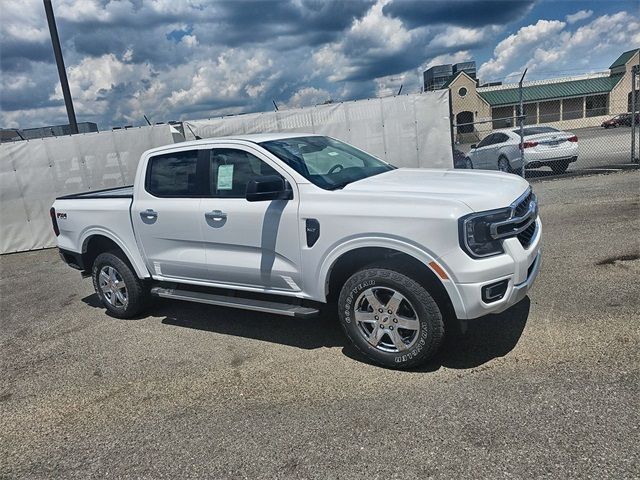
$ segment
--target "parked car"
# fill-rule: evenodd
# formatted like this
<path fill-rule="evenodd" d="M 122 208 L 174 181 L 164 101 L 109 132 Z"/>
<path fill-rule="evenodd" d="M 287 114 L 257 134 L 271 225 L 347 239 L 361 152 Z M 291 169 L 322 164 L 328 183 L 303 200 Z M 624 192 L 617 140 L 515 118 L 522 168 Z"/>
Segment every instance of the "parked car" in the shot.
<path fill-rule="evenodd" d="M 454 168 L 459 169 L 472 169 L 473 166 L 469 157 L 459 150 L 454 148 L 453 150 L 453 154 Z"/>
<path fill-rule="evenodd" d="M 152 296 L 303 318 L 315 317 L 324 303 L 335 302 L 342 327 L 352 344 L 373 362 L 401 369 L 422 363 L 436 353 L 444 337 L 446 318 L 472 319 L 504 310 L 524 298 L 534 281 L 540 266 L 541 227 L 536 198 L 525 179 L 500 173 L 396 168 L 354 147 L 325 136 L 286 133 L 250 135 L 185 142 L 152 149 L 142 154 L 133 186 L 59 197 L 49 211 L 60 254 L 65 262 L 93 279 L 95 290 L 104 307 L 114 317 L 129 318 L 143 312 Z"/>
<path fill-rule="evenodd" d="M 630 113 L 624 113 L 615 116 L 608 120 L 605 121 L 600 125 L 606 129 L 622 126 L 631 126 L 632 114 Z M 640 125 L 640 113 L 636 113 L 635 123 Z"/>
<path fill-rule="evenodd" d="M 524 128 L 524 134 L 523 149 L 526 168 L 537 168 L 545 166 L 550 166 L 554 173 L 564 173 L 570 164 L 578 160 L 578 137 L 571 132 L 561 131 L 549 126 L 529 126 Z M 477 145 L 472 145 L 468 155 L 474 169 L 499 170 L 505 172 L 519 171 L 522 167 L 520 144 L 520 129 L 506 129 L 496 130 L 488 135 Z"/>

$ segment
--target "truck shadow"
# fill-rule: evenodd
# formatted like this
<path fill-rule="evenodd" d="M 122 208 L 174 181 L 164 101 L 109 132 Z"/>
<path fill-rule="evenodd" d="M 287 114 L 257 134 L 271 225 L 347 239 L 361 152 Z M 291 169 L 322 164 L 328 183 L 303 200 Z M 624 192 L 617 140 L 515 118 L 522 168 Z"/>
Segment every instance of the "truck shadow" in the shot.
<path fill-rule="evenodd" d="M 502 313 L 489 315 L 460 324 L 455 320 L 447 322 L 447 335 L 441 348 L 434 358 L 425 364 L 412 370 L 416 372 L 433 372 L 443 367 L 455 369 L 469 369 L 478 367 L 493 359 L 505 356 L 516 346 L 524 330 L 529 315 L 530 307 L 529 297 L 525 297 L 522 301 Z M 343 348 L 343 353 L 351 358 L 363 361 L 352 346 L 348 345 Z"/>
<path fill-rule="evenodd" d="M 344 355 L 355 360 L 367 363 L 347 341 L 338 323 L 335 308 L 326 308 L 318 318 L 307 320 L 199 304 L 158 299 L 154 299 L 153 305 L 143 318 L 150 317 L 162 318 L 161 324 L 247 338 L 306 349 L 341 347 Z M 433 372 L 442 367 L 461 369 L 475 368 L 495 358 L 504 356 L 516 346 L 526 325 L 530 308 L 530 301 L 527 297 L 520 302 L 501 314 L 491 315 L 468 321 L 464 330 L 448 334 L 439 353 L 428 363 L 413 371 Z M 94 293 L 82 299 L 85 304 L 105 311 Z"/>

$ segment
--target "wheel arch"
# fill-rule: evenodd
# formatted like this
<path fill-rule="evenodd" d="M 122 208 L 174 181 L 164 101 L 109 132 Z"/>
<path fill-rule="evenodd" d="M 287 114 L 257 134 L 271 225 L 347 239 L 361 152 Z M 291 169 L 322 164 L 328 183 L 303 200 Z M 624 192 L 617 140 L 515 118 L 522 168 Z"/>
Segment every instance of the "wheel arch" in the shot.
<path fill-rule="evenodd" d="M 119 238 L 108 231 L 102 229 L 98 230 L 89 230 L 83 233 L 81 241 L 81 253 L 85 270 L 90 272 L 95 258 L 101 253 L 108 251 L 115 250 L 120 252 L 125 260 L 129 263 L 139 278 L 146 278 L 150 277 L 149 273 L 144 266 L 125 245 Z"/>
<path fill-rule="evenodd" d="M 408 244 L 381 242 L 373 245 L 369 241 L 367 245 L 353 245 L 349 248 L 341 248 L 328 259 L 323 266 L 322 273 L 318 278 L 324 279 L 324 295 L 329 301 L 338 297 L 342 284 L 354 273 L 369 264 L 386 264 L 390 267 L 396 267 L 403 273 L 407 273 L 418 281 L 433 294 L 444 315 L 454 319 L 456 315 L 456 306 L 460 307 L 462 302 L 458 292 L 451 280 L 442 281 L 429 265 L 435 259 L 432 255 Z M 441 265 L 435 264 L 446 274 Z"/>

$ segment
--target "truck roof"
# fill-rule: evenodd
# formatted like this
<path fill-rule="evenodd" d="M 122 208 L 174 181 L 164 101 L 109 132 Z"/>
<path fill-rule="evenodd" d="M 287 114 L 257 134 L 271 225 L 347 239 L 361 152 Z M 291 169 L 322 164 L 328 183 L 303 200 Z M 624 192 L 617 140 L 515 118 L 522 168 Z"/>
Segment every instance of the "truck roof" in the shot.
<path fill-rule="evenodd" d="M 166 145 L 148 150 L 151 153 L 167 149 L 169 147 L 187 147 L 226 141 L 246 141 L 254 143 L 259 143 L 276 140 L 299 137 L 321 136 L 317 134 L 301 132 L 276 132 L 272 133 L 246 134 L 205 138 L 198 140 L 189 141 Z"/>

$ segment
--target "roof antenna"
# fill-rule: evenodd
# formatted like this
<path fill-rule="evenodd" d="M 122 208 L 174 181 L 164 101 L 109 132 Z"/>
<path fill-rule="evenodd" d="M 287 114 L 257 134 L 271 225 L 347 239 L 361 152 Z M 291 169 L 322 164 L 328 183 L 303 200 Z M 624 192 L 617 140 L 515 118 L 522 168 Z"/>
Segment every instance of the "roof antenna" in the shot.
<path fill-rule="evenodd" d="M 400 95 L 403 88 L 403 84 L 401 84 L 397 94 L 395 95 L 398 96 Z"/>
<path fill-rule="evenodd" d="M 143 116 L 148 125 L 150 126 L 152 125 L 151 123 L 145 114 L 143 114 Z"/>
<path fill-rule="evenodd" d="M 272 102 L 274 106 L 276 112 L 277 111 L 279 110 L 277 105 L 274 99 L 272 99 Z"/>

